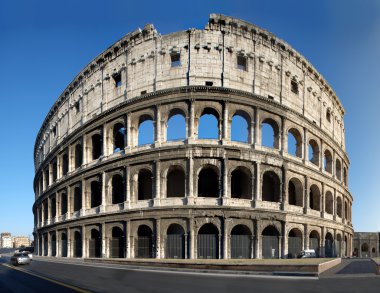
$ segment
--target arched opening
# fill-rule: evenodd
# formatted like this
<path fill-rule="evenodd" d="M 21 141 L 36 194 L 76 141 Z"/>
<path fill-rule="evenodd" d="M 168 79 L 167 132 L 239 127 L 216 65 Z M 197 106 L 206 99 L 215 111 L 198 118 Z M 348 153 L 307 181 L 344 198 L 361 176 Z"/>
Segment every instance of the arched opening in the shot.
<path fill-rule="evenodd" d="M 125 128 L 123 124 L 122 123 L 118 123 L 114 125 L 113 130 L 113 149 L 114 153 L 123 150 L 125 146 Z"/>
<path fill-rule="evenodd" d="M 62 174 L 63 176 L 67 175 L 69 167 L 68 157 L 67 153 L 64 153 L 62 156 Z"/>
<path fill-rule="evenodd" d="M 54 197 L 52 198 L 51 199 L 51 218 L 55 218 L 56 216 L 56 198 Z"/>
<path fill-rule="evenodd" d="M 262 199 L 263 201 L 276 202 L 280 202 L 280 180 L 276 173 L 272 171 L 267 171 L 263 174 L 262 193 Z"/>
<path fill-rule="evenodd" d="M 314 249 L 317 257 L 319 257 L 320 241 L 320 237 L 318 232 L 316 231 L 311 231 L 310 235 L 309 236 L 309 247 L 310 249 Z"/>
<path fill-rule="evenodd" d="M 168 198 L 173 197 L 185 197 L 185 174 L 183 170 L 180 166 L 171 166 L 169 169 L 167 176 L 167 196 Z"/>
<path fill-rule="evenodd" d="M 231 140 L 234 141 L 242 142 L 247 143 L 249 142 L 249 127 L 248 120 L 241 114 L 236 114 L 232 117 L 231 126 Z"/>
<path fill-rule="evenodd" d="M 295 228 L 291 230 L 290 231 L 288 235 L 288 253 L 287 257 L 290 258 L 295 258 L 301 253 L 302 249 L 302 232 L 298 229 Z"/>
<path fill-rule="evenodd" d="M 216 226 L 210 223 L 206 224 L 205 224 L 199 229 L 198 234 L 198 258 L 205 259 L 218 259 L 219 257 L 219 238 L 218 236 L 219 232 Z"/>
<path fill-rule="evenodd" d="M 344 250 L 344 256 L 348 256 L 348 241 L 347 236 L 344 236 L 344 244 L 343 242 L 344 246 L 343 248 Z"/>
<path fill-rule="evenodd" d="M 168 229 L 167 231 L 166 244 L 166 258 L 181 259 L 185 258 L 185 234 L 184 230 L 182 226 L 177 224 L 171 224 Z"/>
<path fill-rule="evenodd" d="M 347 178 L 347 170 L 345 166 L 343 169 L 343 175 L 344 185 L 347 186 L 348 179 Z"/>
<path fill-rule="evenodd" d="M 329 150 L 325 150 L 324 155 L 324 170 L 329 173 L 331 174 L 332 172 L 332 156 L 330 151 Z"/>
<path fill-rule="evenodd" d="M 79 211 L 82 207 L 82 191 L 80 187 L 78 186 L 77 185 L 74 189 L 74 211 Z"/>
<path fill-rule="evenodd" d="M 80 167 L 82 167 L 81 166 L 83 162 L 83 149 L 82 145 L 78 143 L 75 147 L 75 167 L 76 169 Z"/>
<path fill-rule="evenodd" d="M 310 188 L 309 197 L 309 205 L 310 209 L 318 211 L 320 211 L 320 199 L 321 197 L 320 192 L 318 186 L 314 185 L 313 184 Z"/>
<path fill-rule="evenodd" d="M 335 175 L 336 173 L 336 177 L 340 182 L 341 180 L 341 163 L 339 159 L 336 160 L 335 168 L 336 172 Z"/>
<path fill-rule="evenodd" d="M 272 119 L 267 118 L 262 121 L 261 125 L 262 145 L 266 147 L 278 149 L 279 147 L 279 129 L 277 123 Z"/>
<path fill-rule="evenodd" d="M 172 111 L 167 123 L 167 141 L 175 141 L 182 140 L 186 139 L 186 125 L 185 116 L 181 113 L 176 112 L 178 111 Z"/>
<path fill-rule="evenodd" d="M 198 134 L 198 138 L 201 139 L 219 139 L 219 115 L 217 111 L 211 108 L 205 108 L 202 113 L 201 117 L 199 119 Z"/>
<path fill-rule="evenodd" d="M 101 257 L 101 239 L 100 232 L 96 229 L 92 229 L 90 233 L 89 246 L 89 257 L 92 258 L 97 258 Z"/>
<path fill-rule="evenodd" d="M 146 169 L 141 169 L 138 175 L 138 200 L 146 200 L 151 199 L 153 198 L 152 187 L 153 182 L 152 178 L 153 176 L 151 171 Z"/>
<path fill-rule="evenodd" d="M 67 196 L 66 192 L 62 192 L 64 193 L 61 193 L 61 215 L 65 215 L 66 214 L 68 210 L 66 209 L 68 208 L 67 201 L 68 203 L 67 198 Z"/>
<path fill-rule="evenodd" d="M 219 197 L 219 180 L 217 172 L 216 172 L 212 166 L 205 166 L 200 172 L 198 176 L 198 197 Z"/>
<path fill-rule="evenodd" d="M 125 256 L 125 242 L 124 233 L 122 229 L 118 227 L 113 227 L 111 236 L 110 241 L 110 257 L 113 258 L 124 258 Z"/>
<path fill-rule="evenodd" d="M 66 233 L 62 233 L 61 236 L 61 256 L 63 257 L 67 257 L 67 237 Z"/>
<path fill-rule="evenodd" d="M 325 197 L 326 197 L 325 200 L 325 212 L 332 215 L 333 213 L 333 196 L 331 192 L 329 191 L 327 191 Z"/>
<path fill-rule="evenodd" d="M 342 201 L 341 197 L 338 197 L 337 200 L 337 213 L 338 217 L 340 217 L 341 219 L 342 215 Z"/>
<path fill-rule="evenodd" d="M 344 209 L 345 219 L 348 220 L 348 206 L 346 201 L 344 204 Z"/>
<path fill-rule="evenodd" d="M 308 151 L 308 158 L 310 162 L 317 166 L 319 166 L 319 146 L 317 142 L 315 140 L 311 139 L 309 142 Z"/>
<path fill-rule="evenodd" d="M 112 204 L 118 204 L 124 202 L 124 198 L 125 198 L 124 194 L 125 194 L 124 180 L 122 176 L 118 174 L 117 174 L 112 177 Z"/>
<path fill-rule="evenodd" d="M 146 225 L 142 225 L 138 227 L 137 236 L 137 250 L 136 257 L 139 258 L 152 258 L 153 256 L 153 233 L 151 229 L 151 228 Z"/>
<path fill-rule="evenodd" d="M 52 256 L 56 256 L 56 236 L 54 232 L 51 236 L 51 254 Z"/>
<path fill-rule="evenodd" d="M 325 257 L 330 258 L 335 256 L 334 240 L 332 234 L 328 232 L 325 237 Z"/>
<path fill-rule="evenodd" d="M 102 136 L 99 134 L 95 134 L 91 137 L 92 145 L 92 159 L 94 160 L 99 159 L 102 155 L 103 150 L 102 149 Z"/>
<path fill-rule="evenodd" d="M 280 235 L 277 229 L 273 226 L 268 226 L 263 230 L 262 235 L 262 258 L 265 259 L 275 259 L 279 258 L 279 237 Z"/>
<path fill-rule="evenodd" d="M 252 234 L 250 230 L 247 226 L 243 225 L 236 225 L 231 231 L 231 258 L 239 258 L 248 259 L 252 257 Z"/>
<path fill-rule="evenodd" d="M 53 181 L 54 183 L 57 179 L 58 173 L 57 161 L 55 159 L 52 164 L 52 169 Z"/>
<path fill-rule="evenodd" d="M 80 258 L 81 256 L 82 258 L 82 237 L 80 232 L 79 231 L 75 231 L 74 234 L 74 244 L 73 251 L 74 257 Z"/>
<path fill-rule="evenodd" d="M 297 178 L 293 178 L 289 181 L 288 188 L 288 199 L 289 205 L 293 205 L 302 207 L 303 205 L 303 187 L 301 181 Z"/>
<path fill-rule="evenodd" d="M 142 115 L 144 116 L 140 117 L 138 131 L 138 145 L 142 145 L 151 144 L 154 142 L 154 129 L 153 120 L 150 116 Z"/>
<path fill-rule="evenodd" d="M 342 255 L 341 256 L 342 248 L 342 238 L 340 234 L 338 234 L 336 239 L 335 252 L 335 253 L 337 257 L 341 257 Z"/>
<path fill-rule="evenodd" d="M 300 133 L 297 129 L 293 128 L 290 128 L 288 132 L 288 152 L 289 154 L 297 157 L 302 158 L 302 137 Z"/>
<path fill-rule="evenodd" d="M 247 169 L 246 168 L 238 167 L 231 174 L 231 197 L 233 198 L 246 199 L 252 199 L 252 182 L 251 178 L 252 178 L 251 172 Z"/>
<path fill-rule="evenodd" d="M 101 185 L 100 182 L 96 181 L 92 181 L 91 184 L 91 208 L 93 208 L 101 205 L 102 203 Z"/>
<path fill-rule="evenodd" d="M 47 256 L 48 254 L 48 247 L 49 249 L 48 244 L 48 235 L 46 234 L 43 235 L 44 245 L 44 256 Z"/>

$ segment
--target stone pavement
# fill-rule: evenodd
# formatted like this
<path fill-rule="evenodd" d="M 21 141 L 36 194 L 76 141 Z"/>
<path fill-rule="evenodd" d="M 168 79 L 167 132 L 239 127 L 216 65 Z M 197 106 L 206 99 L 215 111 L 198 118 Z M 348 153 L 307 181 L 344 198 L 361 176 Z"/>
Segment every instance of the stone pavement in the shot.
<path fill-rule="evenodd" d="M 376 265 L 371 259 L 363 258 L 357 258 L 353 259 L 342 259 L 342 263 L 326 271 L 320 275 L 321 278 L 325 278 L 350 277 L 350 278 L 355 277 L 377 277 L 376 272 Z"/>

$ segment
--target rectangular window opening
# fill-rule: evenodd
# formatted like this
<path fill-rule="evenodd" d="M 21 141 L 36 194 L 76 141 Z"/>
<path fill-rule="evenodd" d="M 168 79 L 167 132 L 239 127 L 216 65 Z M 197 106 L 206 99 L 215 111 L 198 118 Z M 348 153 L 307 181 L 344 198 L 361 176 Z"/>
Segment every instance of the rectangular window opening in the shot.
<path fill-rule="evenodd" d="M 121 78 L 121 74 L 119 73 L 114 75 L 113 74 L 113 78 L 115 83 L 115 87 L 120 87 L 122 85 Z"/>
<path fill-rule="evenodd" d="M 143 91 L 141 91 L 141 95 L 143 95 L 147 93 L 147 91 L 145 90 Z"/>
<path fill-rule="evenodd" d="M 206 81 L 205 84 L 207 86 L 213 86 L 213 82 L 209 81 Z"/>
<path fill-rule="evenodd" d="M 268 99 L 273 100 L 274 100 L 274 97 L 270 95 L 268 95 Z"/>
<path fill-rule="evenodd" d="M 180 57 L 180 53 L 173 53 L 169 56 L 171 56 L 171 67 L 177 67 L 181 66 Z"/>
<path fill-rule="evenodd" d="M 80 103 L 78 100 L 77 102 L 75 102 L 74 106 L 77 114 L 78 112 L 79 114 L 80 108 Z"/>
<path fill-rule="evenodd" d="M 244 71 L 247 71 L 247 58 L 244 56 L 237 56 L 237 68 Z"/>
<path fill-rule="evenodd" d="M 297 94 L 299 93 L 298 84 L 295 80 L 292 80 L 291 83 L 291 91 L 296 94 Z"/>

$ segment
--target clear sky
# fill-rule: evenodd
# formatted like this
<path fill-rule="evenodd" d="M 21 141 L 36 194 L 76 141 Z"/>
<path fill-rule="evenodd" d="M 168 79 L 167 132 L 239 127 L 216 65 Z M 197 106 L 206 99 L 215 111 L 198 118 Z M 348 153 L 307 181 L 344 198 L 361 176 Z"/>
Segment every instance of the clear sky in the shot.
<path fill-rule="evenodd" d="M 34 199 L 32 184 L 34 175 L 33 150 L 36 135 L 51 106 L 65 88 L 84 66 L 109 46 L 129 32 L 151 22 L 162 35 L 191 27 L 203 28 L 207 22 L 209 13 L 220 13 L 243 19 L 270 31 L 287 42 L 308 59 L 326 79 L 338 95 L 346 111 L 345 118 L 347 149 L 351 162 L 349 173 L 349 186 L 354 197 L 353 214 L 354 229 L 358 231 L 379 231 L 380 183 L 380 97 L 379 93 L 380 79 L 380 0 L 323 0 L 313 1 L 291 0 L 265 1 L 241 0 L 143 1 L 79 0 L 52 1 L 2 0 L 0 4 L 0 126 L 1 133 L 0 154 L 1 173 L 0 180 L 0 232 L 8 231 L 16 235 L 30 235 L 33 230 L 32 206 Z"/>

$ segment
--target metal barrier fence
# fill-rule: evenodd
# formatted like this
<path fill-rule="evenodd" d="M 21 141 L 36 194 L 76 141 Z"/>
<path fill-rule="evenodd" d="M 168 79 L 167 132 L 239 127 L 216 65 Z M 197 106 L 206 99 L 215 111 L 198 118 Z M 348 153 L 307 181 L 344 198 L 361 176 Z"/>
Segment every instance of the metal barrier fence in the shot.
<path fill-rule="evenodd" d="M 153 256 L 152 249 L 153 251 L 152 243 L 153 245 L 152 237 L 148 236 L 138 236 L 137 243 L 137 252 L 136 257 L 141 258 L 152 258 Z"/>
<path fill-rule="evenodd" d="M 262 238 L 262 258 L 279 258 L 279 237 L 277 236 L 269 236 L 263 235 Z"/>
<path fill-rule="evenodd" d="M 288 258 L 295 258 L 299 255 L 302 250 L 302 238 L 300 237 L 289 237 L 288 240 Z"/>
<path fill-rule="evenodd" d="M 166 244 L 166 258 L 170 258 L 179 259 L 185 258 L 185 242 L 184 235 L 180 234 L 169 234 L 167 235 Z"/>
<path fill-rule="evenodd" d="M 217 259 L 219 255 L 218 246 L 219 246 L 218 239 L 218 235 L 214 234 L 198 234 L 198 258 L 207 259 Z"/>
<path fill-rule="evenodd" d="M 110 253 L 110 257 L 113 258 L 124 258 L 125 256 L 125 248 L 124 250 L 125 244 L 124 240 L 122 237 L 118 238 L 117 237 L 115 238 L 111 238 L 109 241 Z"/>
<path fill-rule="evenodd" d="M 231 258 L 242 258 L 246 259 L 251 258 L 252 243 L 250 235 L 231 235 Z"/>

